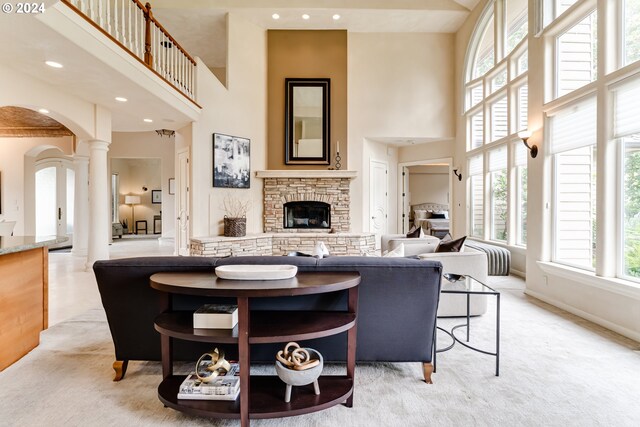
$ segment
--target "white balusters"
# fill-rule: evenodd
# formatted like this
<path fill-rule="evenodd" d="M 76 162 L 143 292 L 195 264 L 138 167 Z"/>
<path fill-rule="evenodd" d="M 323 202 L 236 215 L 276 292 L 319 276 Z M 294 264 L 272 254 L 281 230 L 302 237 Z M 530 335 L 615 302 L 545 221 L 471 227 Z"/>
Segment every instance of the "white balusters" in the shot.
<path fill-rule="evenodd" d="M 168 34 L 161 30 L 154 17 L 149 21 L 150 31 L 147 35 L 147 24 L 146 9 L 133 0 L 68 0 L 69 3 L 121 43 L 124 47 L 140 59 L 176 88 L 192 99 L 195 92 L 195 65 L 190 58 Z M 150 59 L 146 53 L 146 47 L 147 41 L 150 45 Z"/>

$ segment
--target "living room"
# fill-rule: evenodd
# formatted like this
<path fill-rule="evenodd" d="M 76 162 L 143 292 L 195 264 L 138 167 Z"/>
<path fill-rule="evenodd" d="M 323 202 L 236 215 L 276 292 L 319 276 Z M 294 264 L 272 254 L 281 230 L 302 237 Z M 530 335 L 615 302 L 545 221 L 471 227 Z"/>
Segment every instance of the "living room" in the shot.
<path fill-rule="evenodd" d="M 611 147 L 620 140 L 632 154 L 638 129 L 613 122 L 619 104 L 604 101 L 634 93 L 632 82 L 640 68 L 632 48 L 622 49 L 619 39 L 631 40 L 635 2 L 582 0 L 561 5 L 549 0 L 546 12 L 523 14 L 528 26 L 514 43 L 508 36 L 527 8 L 524 2 L 451 2 L 422 4 L 409 0 L 383 6 L 376 3 L 312 6 L 300 1 L 271 8 L 262 4 L 249 7 L 161 1 L 154 5 L 154 15 L 195 59 L 195 90 L 191 100 L 160 80 L 62 2 L 46 1 L 47 12 L 38 17 L 3 13 L 1 33 L 11 42 L 1 47 L 0 75 L 5 83 L 0 94 L 0 107 L 20 106 L 36 110 L 42 108 L 76 135 L 63 148 L 67 156 L 86 159 L 106 176 L 88 178 L 87 194 L 105 196 L 87 203 L 74 234 L 75 258 L 49 259 L 53 265 L 70 270 L 95 287 L 95 279 L 82 270 L 97 260 L 128 255 L 110 246 L 108 162 L 110 157 L 160 157 L 153 146 L 167 142 L 153 132 L 159 129 L 174 129 L 173 152 L 162 156 L 163 242 L 169 246 L 131 248 L 130 255 L 189 254 L 189 240 L 223 235 L 223 200 L 228 194 L 253 203 L 247 214 L 247 234 L 265 233 L 264 182 L 255 172 L 335 170 L 338 143 L 343 172 L 353 173 L 350 183 L 350 233 L 373 233 L 372 161 L 388 165 L 384 234 L 403 233 L 401 165 L 416 162 L 448 164 L 451 236 L 486 241 L 510 251 L 513 270 L 525 278 L 510 277 L 504 292 L 517 295 L 522 312 L 534 315 L 533 326 L 570 329 L 548 339 L 549 351 L 535 355 L 571 359 L 592 346 L 610 346 L 610 365 L 620 356 L 629 370 L 635 368 L 640 334 L 639 292 L 633 256 L 632 209 L 625 218 L 625 183 L 624 157 Z M 331 78 L 330 162 L 324 165 L 285 164 L 285 77 Z M 0 140 L 1 220 L 16 221 L 14 235 L 29 234 L 33 207 L 24 200 L 26 148 L 20 153 L 20 144 L 30 139 Z M 589 80 L 581 87 L 562 87 L 550 52 L 567 41 L 562 35 L 579 24 L 599 27 L 588 43 L 599 55 L 591 59 Z M 212 187 L 214 133 L 250 139 L 251 188 L 229 189 Z M 590 187 L 577 213 L 558 204 L 556 186 L 563 150 L 580 150 L 571 140 L 592 141 Z M 569 229 L 557 219 L 586 214 L 581 230 L 587 238 L 573 242 L 581 252 L 579 259 L 569 255 L 563 239 Z M 188 23 L 198 15 L 217 23 L 216 42 L 198 40 Z M 476 418 L 467 413 L 460 423 L 534 423 L 526 418 Z M 518 346 L 516 337 L 532 338 L 503 319 L 508 345 Z M 486 384 L 495 379 L 488 372 L 465 371 L 462 380 Z M 551 132 L 566 116 L 571 138 L 552 137 Z M 543 424 L 570 423 L 569 413 L 551 413 Z M 630 425 L 639 418 L 632 406 L 614 424 Z M 493 207 L 504 201 L 508 207 L 505 220 L 495 221 Z M 206 44 L 221 49 L 216 60 L 196 51 Z M 138 365 L 144 376 L 159 375 L 156 362 Z M 589 119 L 576 126 L 570 111 L 591 111 Z M 537 366 L 527 361 L 532 371 L 557 373 L 552 363 Z M 533 131 L 525 143 L 537 147 L 537 156 L 525 148 L 519 131 Z M 86 306 L 69 296 L 72 305 L 90 308 L 98 293 L 93 289 Z M 476 353 L 453 359 L 463 365 L 475 363 Z M 567 411 L 583 411 L 586 403 L 558 405 Z M 187 155 L 189 168 L 180 178 L 180 153 Z M 168 196 L 168 179 L 176 177 L 176 199 Z M 619 372 L 609 385 L 631 387 Z M 500 179 L 507 183 L 504 196 L 491 191 Z M 529 319 L 514 314 L 511 319 L 522 329 Z M 365 419 L 353 418 L 343 407 L 340 413 L 357 426 Z M 43 61 L 57 59 L 65 68 L 51 69 Z M 65 279 L 51 272 L 51 290 Z M 358 382 L 355 407 L 367 388 Z M 28 148 L 51 144 L 32 137 Z M 618 12 L 624 25 L 603 18 Z M 593 98 L 598 100 L 597 109 L 581 108 Z M 559 341 L 585 344 L 564 350 Z M 183 217 L 179 199 L 188 189 Z M 495 404 L 505 412 L 514 399 Z M 455 419 L 431 418 L 432 422 L 455 423 Z M 513 382 L 503 392 L 518 394 Z M 525 352 L 511 354 L 524 364 Z M 533 394 L 551 404 L 538 388 Z M 110 374 L 98 365 L 102 381 Z M 180 422 L 173 413 L 166 423 Z M 478 388 L 471 399 L 483 399 Z M 572 381 L 576 372 L 561 374 Z M 536 330 L 539 345 L 545 333 Z M 584 413 L 573 418 L 587 423 Z M 147 405 L 160 404 L 153 395 Z M 114 101 L 115 96 L 128 98 L 127 102 Z M 412 410 L 403 406 L 398 417 Z M 600 19 L 590 18 L 596 7 Z M 509 374 L 506 366 L 498 381 Z M 489 66 L 480 64 L 492 55 Z M 205 421 L 187 418 L 194 425 Z"/>

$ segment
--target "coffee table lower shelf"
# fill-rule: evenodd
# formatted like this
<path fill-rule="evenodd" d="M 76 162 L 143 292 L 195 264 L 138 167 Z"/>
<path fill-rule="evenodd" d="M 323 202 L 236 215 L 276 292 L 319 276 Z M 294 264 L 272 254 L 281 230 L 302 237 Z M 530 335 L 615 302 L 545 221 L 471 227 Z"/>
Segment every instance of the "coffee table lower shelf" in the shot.
<path fill-rule="evenodd" d="M 249 418 L 253 419 L 285 417 L 300 415 L 322 410 L 344 402 L 353 392 L 353 380 L 345 376 L 323 376 L 319 378 L 320 395 L 314 395 L 312 384 L 301 387 L 294 387 L 290 403 L 284 403 L 285 385 L 277 376 L 256 376 L 250 376 L 250 399 Z M 172 375 L 163 380 L 158 389 L 158 395 L 163 404 L 170 408 L 194 415 L 217 418 L 240 418 L 240 396 L 234 401 L 217 401 L 177 399 L 178 389 L 185 377 L 184 375 Z"/>

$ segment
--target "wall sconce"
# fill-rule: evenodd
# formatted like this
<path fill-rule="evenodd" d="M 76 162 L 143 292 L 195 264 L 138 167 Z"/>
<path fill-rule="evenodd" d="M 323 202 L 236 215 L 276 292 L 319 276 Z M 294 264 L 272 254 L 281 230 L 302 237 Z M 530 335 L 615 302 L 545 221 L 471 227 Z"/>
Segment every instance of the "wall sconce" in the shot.
<path fill-rule="evenodd" d="M 458 172 L 458 168 L 454 169 L 453 170 L 454 175 L 458 178 L 458 181 L 462 181 L 462 173 L 460 173 Z"/>
<path fill-rule="evenodd" d="M 171 137 L 175 136 L 175 131 L 167 129 L 158 129 L 160 130 L 156 130 L 156 132 L 160 137 L 165 136 Z"/>
<path fill-rule="evenodd" d="M 142 190 L 145 192 L 149 190 L 148 189 L 146 186 L 142 186 Z"/>
<path fill-rule="evenodd" d="M 536 145 L 530 146 L 529 145 L 527 141 L 531 137 L 532 133 L 532 132 L 528 130 L 524 130 L 519 132 L 518 131 L 518 135 L 522 140 L 525 146 L 530 152 L 530 154 L 532 158 L 536 158 L 538 153 L 538 148 Z"/>

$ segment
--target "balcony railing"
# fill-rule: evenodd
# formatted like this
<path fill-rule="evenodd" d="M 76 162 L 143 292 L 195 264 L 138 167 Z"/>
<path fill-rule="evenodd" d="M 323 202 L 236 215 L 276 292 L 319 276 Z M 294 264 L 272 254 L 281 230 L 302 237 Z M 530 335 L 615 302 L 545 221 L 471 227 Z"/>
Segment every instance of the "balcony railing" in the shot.
<path fill-rule="evenodd" d="M 150 3 L 143 4 L 137 0 L 62 0 L 63 3 L 82 16 L 172 86 L 195 103 L 195 72 L 196 62 L 163 27 L 153 16 Z"/>

